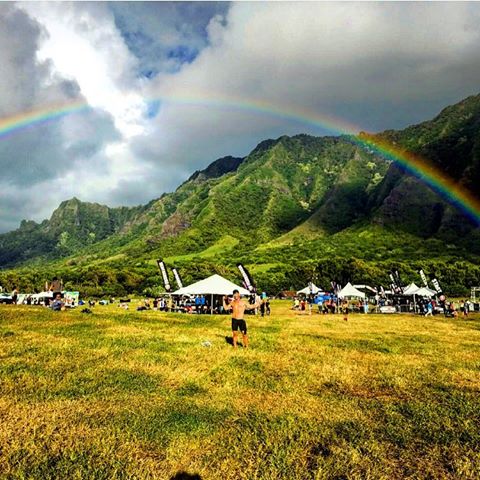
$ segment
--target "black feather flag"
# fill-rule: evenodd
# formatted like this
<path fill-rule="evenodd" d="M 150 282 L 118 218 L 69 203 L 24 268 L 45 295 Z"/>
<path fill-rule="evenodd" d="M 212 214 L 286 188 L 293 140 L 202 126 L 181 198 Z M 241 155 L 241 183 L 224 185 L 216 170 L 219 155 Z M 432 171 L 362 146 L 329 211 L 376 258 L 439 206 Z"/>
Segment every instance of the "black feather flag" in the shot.
<path fill-rule="evenodd" d="M 246 289 L 253 293 L 256 291 L 256 287 L 252 277 L 251 276 L 246 268 L 240 263 L 237 266 L 242 276 L 244 285 Z"/>

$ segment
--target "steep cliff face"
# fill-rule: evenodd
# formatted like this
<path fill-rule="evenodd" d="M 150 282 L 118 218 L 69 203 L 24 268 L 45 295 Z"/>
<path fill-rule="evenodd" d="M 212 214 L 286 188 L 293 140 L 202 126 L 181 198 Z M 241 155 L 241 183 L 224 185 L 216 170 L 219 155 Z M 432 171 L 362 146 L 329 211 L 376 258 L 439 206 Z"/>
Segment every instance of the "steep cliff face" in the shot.
<path fill-rule="evenodd" d="M 51 218 L 39 224 L 31 221 L 23 221 L 18 230 L 0 235 L 0 266 L 19 263 L 32 258 L 42 257 L 49 258 L 58 258 L 75 253 L 86 246 L 92 245 L 109 237 L 118 232 L 132 219 L 140 208 L 130 208 L 126 207 L 112 208 L 94 203 L 86 203 L 74 198 L 63 202 L 59 206 L 52 214 Z"/>
<path fill-rule="evenodd" d="M 315 137 L 307 135 L 264 140 L 246 158 L 224 157 L 215 161 L 203 170 L 196 172 L 174 192 L 165 194 L 143 206 L 131 208 L 114 208 L 72 199 L 62 203 L 49 219 L 40 224 L 24 221 L 18 230 L 0 236 L 0 266 L 12 265 L 38 258 L 56 259 L 74 255 L 99 258 L 123 255 L 131 259 L 159 255 L 178 255 L 198 253 L 215 246 L 215 252 L 232 245 L 240 245 L 250 249 L 275 242 L 279 246 L 287 236 L 301 243 L 304 235 L 310 240 L 332 238 L 339 245 L 356 229 L 363 232 L 363 239 L 371 238 L 371 249 L 377 248 L 372 241 L 381 227 L 410 242 L 414 239 L 433 239 L 477 251 L 478 227 L 419 180 L 406 173 L 395 164 L 360 146 L 348 136 L 334 137 Z M 433 120 L 398 131 L 387 131 L 373 136 L 414 152 L 426 158 L 478 198 L 480 194 L 480 96 L 475 96 L 445 109 Z M 361 255 L 368 256 L 369 243 L 363 242 Z M 369 229 L 376 233 L 372 237 L 367 234 Z"/>
<path fill-rule="evenodd" d="M 445 172 L 464 189 L 476 197 L 480 197 L 480 96 L 472 96 L 455 105 L 448 107 L 432 120 L 400 131 L 386 131 L 376 136 L 385 139 L 420 155 Z M 446 239 L 451 236 L 452 230 L 465 235 L 476 229 L 476 225 L 457 210 L 453 208 L 420 181 L 403 172 L 397 166 L 392 165 L 380 185 L 371 197 L 371 209 L 378 208 L 373 218 L 377 224 L 386 225 L 424 237 L 436 235 Z"/>

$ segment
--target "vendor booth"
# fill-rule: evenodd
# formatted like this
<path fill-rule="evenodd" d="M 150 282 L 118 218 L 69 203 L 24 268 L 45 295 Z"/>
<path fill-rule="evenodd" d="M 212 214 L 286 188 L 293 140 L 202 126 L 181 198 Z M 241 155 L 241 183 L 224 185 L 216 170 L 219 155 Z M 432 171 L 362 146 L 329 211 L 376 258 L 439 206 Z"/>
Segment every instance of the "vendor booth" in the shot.
<path fill-rule="evenodd" d="M 338 294 L 338 297 L 343 299 L 346 298 L 360 298 L 364 299 L 366 294 L 355 288 L 349 281 L 340 291 Z"/>
<path fill-rule="evenodd" d="M 201 296 L 210 297 L 210 313 L 213 313 L 215 297 L 228 295 L 232 295 L 234 290 L 238 290 L 241 295 L 245 296 L 250 295 L 250 292 L 246 289 L 237 285 L 217 274 L 214 275 L 179 289 L 172 293 L 172 295 L 185 296 Z M 220 301 L 217 297 L 218 303 Z"/>

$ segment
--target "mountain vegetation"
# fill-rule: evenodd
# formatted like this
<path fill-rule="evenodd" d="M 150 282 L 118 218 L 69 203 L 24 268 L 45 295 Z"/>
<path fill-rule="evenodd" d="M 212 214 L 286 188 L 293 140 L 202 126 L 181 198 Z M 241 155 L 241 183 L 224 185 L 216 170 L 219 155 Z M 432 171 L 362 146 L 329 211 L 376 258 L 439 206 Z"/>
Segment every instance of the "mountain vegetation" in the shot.
<path fill-rule="evenodd" d="M 73 199 L 63 202 L 48 220 L 38 223 L 23 220 L 18 230 L 0 235 L 0 283 L 7 288 L 17 285 L 23 289 L 37 289 L 54 274 L 62 276 L 68 288 L 81 290 L 86 295 L 123 295 L 131 293 L 157 294 L 161 289 L 155 259 L 162 257 L 172 266 L 177 266 L 187 282 L 216 271 L 237 281 L 235 265 L 240 260 L 250 267 L 260 287 L 273 294 L 280 290 L 302 287 L 309 279 L 328 287 L 330 280 L 388 285 L 388 272 L 395 267 L 406 279 L 419 282 L 417 270 L 422 267 L 428 274 L 435 275 L 448 293 L 465 296 L 469 286 L 480 285 L 480 230 L 477 225 L 417 179 L 404 171 L 396 164 L 362 147 L 349 136 L 327 137 L 299 135 L 263 141 L 245 158 L 225 157 L 196 172 L 173 193 L 165 194 L 143 206 L 114 208 Z M 429 159 L 474 195 L 480 196 L 480 94 L 445 109 L 435 119 L 398 131 L 386 131 L 373 136 L 389 141 Z"/>

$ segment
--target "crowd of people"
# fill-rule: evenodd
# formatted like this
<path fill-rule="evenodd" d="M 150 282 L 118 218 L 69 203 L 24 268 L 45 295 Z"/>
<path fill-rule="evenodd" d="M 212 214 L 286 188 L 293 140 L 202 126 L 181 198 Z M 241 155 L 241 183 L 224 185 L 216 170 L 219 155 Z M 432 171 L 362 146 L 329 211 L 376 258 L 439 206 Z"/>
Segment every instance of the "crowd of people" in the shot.
<path fill-rule="evenodd" d="M 37 293 L 21 294 L 15 285 L 12 291 L 8 303 L 15 305 L 41 306 L 50 308 L 54 310 L 60 310 L 77 306 L 76 303 L 76 298 L 72 296 L 64 296 L 63 282 L 55 276 L 50 284 L 46 284 L 44 292 Z"/>
<path fill-rule="evenodd" d="M 327 300 L 319 299 L 319 296 L 309 295 L 308 296 L 294 297 L 293 303 L 292 310 L 298 311 L 302 313 L 307 313 L 311 315 L 314 310 L 314 305 L 316 305 L 318 309 L 318 313 L 328 314 L 329 313 L 334 314 L 337 310 L 337 306 L 336 299 L 333 297 Z"/>
<path fill-rule="evenodd" d="M 456 317 L 460 314 L 466 317 L 473 308 L 474 304 L 467 299 L 458 302 L 448 301 L 442 296 L 436 298 L 419 298 L 415 300 L 410 297 L 393 296 L 389 298 L 377 295 L 371 298 L 363 299 L 340 300 L 333 294 L 312 294 L 294 296 L 292 310 L 305 314 L 311 314 L 317 312 L 324 315 L 328 314 L 343 313 L 345 317 L 350 313 L 369 313 L 370 309 L 377 311 L 382 307 L 387 306 L 394 307 L 396 312 L 408 312 L 428 316 L 442 314 L 447 317 Z M 136 307 L 137 311 L 148 310 L 195 314 L 227 314 L 220 295 L 213 296 L 213 305 L 211 305 L 212 297 L 208 295 L 200 295 L 176 297 L 171 295 L 166 295 L 151 299 L 142 300 Z M 40 296 L 36 294 L 20 295 L 18 290 L 15 286 L 10 295 L 10 304 L 41 305 L 57 311 L 76 306 L 75 299 L 64 297 L 62 281 L 54 277 L 47 290 L 48 295 Z M 249 299 L 249 304 L 259 304 L 252 312 L 263 316 L 271 314 L 270 299 L 263 291 L 261 294 L 253 294 Z M 118 306 L 125 309 L 129 309 L 130 299 L 119 301 Z M 110 301 L 100 299 L 99 304 L 115 303 L 115 299 L 110 297 Z M 88 303 L 90 307 L 95 306 L 96 301 L 91 299 Z M 77 300 L 79 306 L 85 303 Z"/>
<path fill-rule="evenodd" d="M 338 299 L 333 295 L 323 296 L 313 295 L 295 296 L 293 300 L 292 310 L 311 315 L 315 310 L 315 305 L 319 314 L 329 314 L 342 313 L 347 316 L 350 313 L 369 313 L 372 305 L 376 312 L 380 307 L 389 306 L 394 307 L 397 312 L 405 311 L 426 316 L 432 316 L 438 314 L 442 314 L 447 317 L 458 317 L 459 313 L 468 316 L 470 311 L 473 310 L 473 303 L 467 299 L 457 303 L 453 301 L 440 300 L 436 300 L 432 298 L 420 298 L 415 302 L 410 299 L 406 302 L 399 297 L 389 299 L 377 296 L 370 299 Z"/>
<path fill-rule="evenodd" d="M 432 316 L 438 314 L 442 314 L 446 317 L 458 317 L 461 313 L 464 317 L 468 317 L 469 314 L 473 305 L 468 299 L 462 300 L 458 303 L 451 301 L 449 302 L 440 300 L 438 301 L 434 299 L 422 299 L 417 305 L 418 314 L 419 313 L 425 316 Z"/>
<path fill-rule="evenodd" d="M 213 307 L 211 304 L 212 297 L 207 295 L 181 296 L 177 297 L 169 295 L 164 297 L 159 297 L 152 299 L 145 299 L 140 302 L 136 308 L 137 311 L 153 310 L 155 311 L 172 312 L 194 314 L 224 314 L 226 313 L 221 296 L 217 295 L 213 296 Z M 263 316 L 270 315 L 271 311 L 269 298 L 264 292 L 260 295 L 254 295 L 248 300 L 252 304 L 258 302 L 259 307 L 255 308 L 254 313 Z M 128 308 L 128 305 L 120 303 L 120 307 Z"/>
<path fill-rule="evenodd" d="M 315 310 L 315 305 L 318 313 L 326 315 L 327 314 L 334 314 L 338 312 L 348 310 L 348 312 L 363 313 L 369 313 L 369 302 L 362 299 L 348 302 L 349 301 L 341 301 L 340 306 L 337 302 L 337 297 L 330 295 L 326 298 L 323 296 L 308 295 L 303 297 L 296 296 L 293 300 L 292 310 L 298 311 L 305 314 L 312 314 Z"/>

